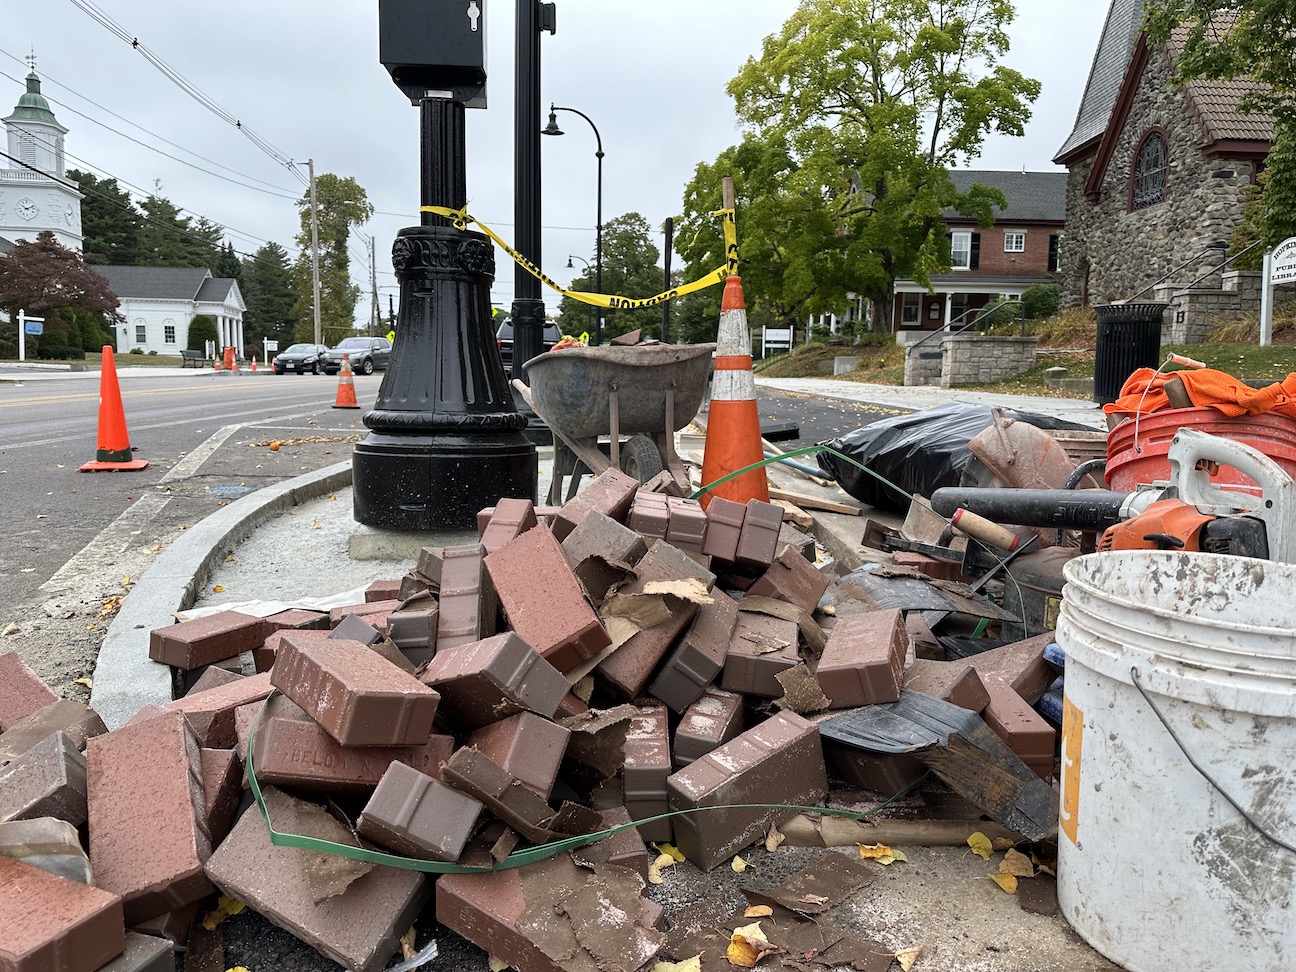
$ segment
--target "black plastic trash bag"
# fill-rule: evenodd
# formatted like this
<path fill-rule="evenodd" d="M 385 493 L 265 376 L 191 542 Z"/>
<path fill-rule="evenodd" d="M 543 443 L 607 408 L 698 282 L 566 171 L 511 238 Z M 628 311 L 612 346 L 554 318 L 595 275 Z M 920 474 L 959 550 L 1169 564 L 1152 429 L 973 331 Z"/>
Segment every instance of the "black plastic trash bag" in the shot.
<path fill-rule="evenodd" d="M 993 424 L 992 407 L 955 402 L 941 406 L 877 421 L 824 444 L 846 455 L 893 483 L 901 492 L 886 485 L 883 481 L 827 452 L 817 453 L 818 466 L 853 497 L 871 506 L 905 513 L 909 509 L 911 493 L 929 497 L 936 488 L 992 485 L 994 476 L 967 448 L 971 439 Z M 1086 426 L 1042 415 L 1001 408 L 1006 416 L 1044 430 L 1088 430 Z"/>

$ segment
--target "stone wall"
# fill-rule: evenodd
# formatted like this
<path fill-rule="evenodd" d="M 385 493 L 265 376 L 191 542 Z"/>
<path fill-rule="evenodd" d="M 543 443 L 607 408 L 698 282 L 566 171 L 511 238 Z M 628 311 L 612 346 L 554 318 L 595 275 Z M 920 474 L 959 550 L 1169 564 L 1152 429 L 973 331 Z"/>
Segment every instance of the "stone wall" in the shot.
<path fill-rule="evenodd" d="M 934 340 L 917 347 L 910 345 L 906 347 L 904 382 L 906 386 L 936 385 L 941 382 L 943 353 L 941 343 Z"/>
<path fill-rule="evenodd" d="M 1202 134 L 1185 95 L 1170 84 L 1170 64 L 1162 46 L 1152 48 L 1129 113 L 1103 177 L 1099 199 L 1092 203 L 1083 190 L 1093 164 L 1094 156 L 1071 163 L 1067 183 L 1066 224 L 1062 254 L 1063 306 L 1080 306 L 1088 273 L 1088 304 L 1098 304 L 1128 298 L 1198 252 L 1208 241 L 1227 238 L 1239 219 L 1244 191 L 1251 181 L 1250 162 L 1202 156 Z M 1146 133 L 1155 126 L 1164 131 L 1170 149 L 1165 199 L 1161 202 L 1132 212 L 1128 211 L 1130 179 L 1135 155 Z M 1220 261 L 1215 250 L 1204 259 L 1187 266 L 1176 278 L 1181 286 Z"/>
<path fill-rule="evenodd" d="M 940 387 L 947 388 L 970 384 L 1002 381 L 1022 373 L 1035 366 L 1038 337 L 981 336 L 968 334 L 953 336 L 942 340 Z"/>

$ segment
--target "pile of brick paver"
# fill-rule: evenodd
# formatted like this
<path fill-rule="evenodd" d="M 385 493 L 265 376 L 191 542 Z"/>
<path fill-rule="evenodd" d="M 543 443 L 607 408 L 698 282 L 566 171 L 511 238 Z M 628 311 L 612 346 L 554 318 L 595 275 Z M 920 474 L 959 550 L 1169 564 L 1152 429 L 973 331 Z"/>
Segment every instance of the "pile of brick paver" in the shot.
<path fill-rule="evenodd" d="M 637 969 L 698 953 L 697 939 L 670 926 L 647 892 L 651 842 L 670 842 L 702 871 L 717 867 L 829 792 L 829 775 L 879 790 L 906 785 L 927 770 L 911 756 L 868 750 L 819 731 L 830 717 L 884 709 L 918 693 L 978 722 L 1024 790 L 1052 772 L 1055 732 L 1029 708 L 1051 680 L 1038 638 L 955 662 L 918 659 L 931 632 L 899 610 L 822 611 L 821 600 L 839 574 L 815 564 L 815 544 L 769 503 L 714 499 L 707 507 L 610 470 L 559 509 L 506 498 L 479 516 L 480 544 L 425 548 L 407 575 L 370 585 L 364 601 L 323 612 L 293 610 L 263 618 L 228 610 L 151 631 L 149 655 L 173 667 L 188 690 L 173 702 L 144 709 L 112 733 L 88 706 L 58 698 L 13 654 L 0 656 L 0 970 L 173 970 L 172 952 L 221 891 L 350 969 L 372 972 L 389 964 L 408 928 L 431 917 L 519 971 Z M 276 831 L 476 870 L 436 875 L 272 843 L 263 808 Z M 583 846 L 515 868 L 508 855 L 593 833 Z M 244 773 L 249 747 L 265 808 L 252 803 Z M 837 956 L 861 946 L 840 937 Z"/>

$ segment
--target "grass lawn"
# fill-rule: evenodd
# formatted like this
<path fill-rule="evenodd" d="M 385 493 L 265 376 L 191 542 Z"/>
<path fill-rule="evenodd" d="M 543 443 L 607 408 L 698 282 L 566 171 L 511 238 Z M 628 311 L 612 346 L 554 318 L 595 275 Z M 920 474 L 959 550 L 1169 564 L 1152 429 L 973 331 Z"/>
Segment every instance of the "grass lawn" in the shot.
<path fill-rule="evenodd" d="M 137 366 L 154 367 L 180 367 L 184 361 L 177 355 L 156 355 L 142 354 L 138 355 L 126 353 L 113 355 L 117 367 L 133 367 Z M 39 364 L 57 364 L 83 366 L 90 370 L 98 370 L 101 366 L 102 353 L 86 351 L 85 360 L 69 360 L 61 359 L 53 360 L 28 357 L 26 363 Z"/>

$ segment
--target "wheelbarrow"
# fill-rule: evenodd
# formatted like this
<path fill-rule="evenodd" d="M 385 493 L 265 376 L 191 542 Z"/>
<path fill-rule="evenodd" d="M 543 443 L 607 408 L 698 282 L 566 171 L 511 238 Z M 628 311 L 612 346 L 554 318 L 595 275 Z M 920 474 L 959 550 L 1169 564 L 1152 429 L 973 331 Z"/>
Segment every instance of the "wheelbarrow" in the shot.
<path fill-rule="evenodd" d="M 543 353 L 521 365 L 530 382 L 529 387 L 516 379 L 513 383 L 529 406 L 549 427 L 563 448 L 556 448 L 555 469 L 547 502 L 559 506 L 563 474 L 570 474 L 567 499 L 575 495 L 579 481 L 579 464 L 596 476 L 613 466 L 646 483 L 665 468 L 683 490 L 688 491 L 689 480 L 674 446 L 674 433 L 690 423 L 702 404 L 710 372 L 715 343 L 693 345 L 652 344 L 625 346 L 572 347 Z M 610 454 L 605 454 L 599 445 L 599 436 L 610 437 Z M 621 434 L 632 433 L 623 444 Z"/>

